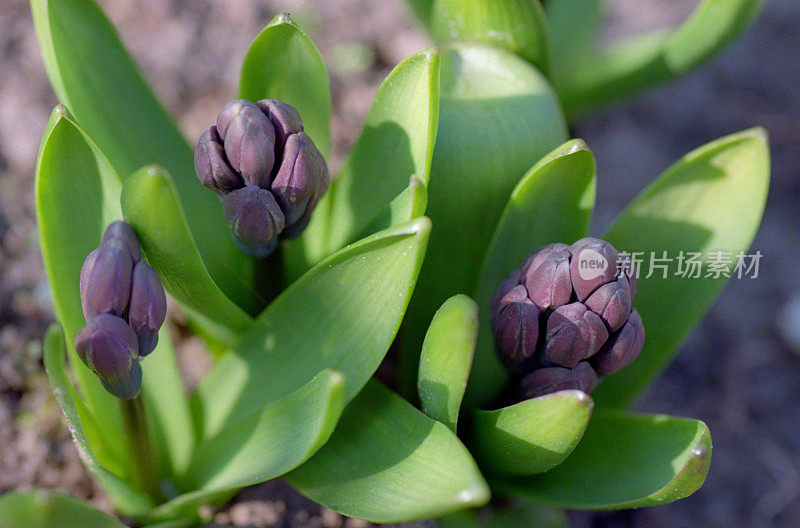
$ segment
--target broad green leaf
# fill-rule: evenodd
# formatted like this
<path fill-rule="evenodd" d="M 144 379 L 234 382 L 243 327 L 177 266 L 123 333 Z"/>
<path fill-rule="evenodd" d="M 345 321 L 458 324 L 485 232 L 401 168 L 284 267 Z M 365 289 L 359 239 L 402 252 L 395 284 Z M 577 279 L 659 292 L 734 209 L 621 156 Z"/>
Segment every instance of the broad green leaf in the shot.
<path fill-rule="evenodd" d="M 548 0 L 545 6 L 545 18 L 549 43 L 551 74 L 556 76 L 580 66 L 581 62 L 596 54 L 596 48 L 598 44 L 598 35 L 603 16 L 602 7 L 602 0 Z"/>
<path fill-rule="evenodd" d="M 428 213 L 435 225 L 417 291 L 405 321 L 402 359 L 403 393 L 409 397 L 415 394 L 420 352 L 425 333 L 436 308 L 454 294 L 473 292 L 477 283 L 481 261 L 507 200 L 516 184 L 535 162 L 567 139 L 566 125 L 554 93 L 544 77 L 528 62 L 510 52 L 489 46 L 456 44 L 442 52 L 439 124 L 428 189 Z"/>
<path fill-rule="evenodd" d="M 153 507 L 152 500 L 142 492 L 131 487 L 121 478 L 107 469 L 98 459 L 94 450 L 95 442 L 90 442 L 83 425 L 87 420 L 87 414 L 67 376 L 64 359 L 65 353 L 64 335 L 58 325 L 52 325 L 44 338 L 44 362 L 46 371 L 57 400 L 64 413 L 67 424 L 82 461 L 92 474 L 103 487 L 116 507 L 122 514 L 134 517 L 146 515 Z M 125 437 L 120 433 L 116 440 Z"/>
<path fill-rule="evenodd" d="M 316 452 L 329 438 L 344 409 L 344 377 L 336 371 L 324 370 L 301 388 L 285 397 L 266 406 L 227 428 L 217 436 L 201 443 L 195 452 L 190 471 L 186 478 L 186 488 L 196 490 L 180 496 L 154 510 L 150 516 L 154 519 L 167 519 L 180 515 L 196 516 L 199 506 L 217 503 L 230 497 L 243 487 L 256 484 L 277 477 L 298 466 Z"/>
<path fill-rule="evenodd" d="M 562 391 L 523 401 L 512 406 L 490 411 L 476 410 L 473 427 L 472 450 L 481 467 L 488 473 L 504 475 L 531 475 L 547 471 L 561 464 L 573 451 L 583 435 L 591 416 L 593 405 L 592 399 L 582 391 Z"/>
<path fill-rule="evenodd" d="M 287 396 L 244 418 L 232 427 L 226 429 L 219 435 L 200 444 L 195 453 L 190 479 L 201 490 L 223 489 L 248 486 L 274 478 L 294 468 L 310 457 L 331 435 L 344 407 L 345 379 L 341 374 L 330 370 L 323 370 L 304 386 Z"/>
<path fill-rule="evenodd" d="M 204 421 L 204 438 L 213 437 L 252 413 L 298 389 L 324 369 L 336 370 L 346 376 L 345 401 L 351 400 L 376 370 L 394 339 L 413 289 L 425 251 L 430 225 L 428 218 L 419 218 L 409 223 L 383 231 L 348 247 L 328 258 L 295 282 L 268 306 L 236 349 L 227 355 L 205 379 L 195 394 L 196 412 Z"/>
<path fill-rule="evenodd" d="M 74 347 L 74 336 L 85 324 L 80 301 L 79 281 L 81 267 L 86 256 L 98 246 L 106 225 L 120 218 L 119 203 L 120 184 L 118 177 L 105 158 L 74 123 L 64 107 L 59 105 L 54 110 L 46 129 L 40 149 L 36 173 L 36 206 L 39 235 L 45 271 L 52 294 L 55 315 L 64 328 L 71 366 L 86 409 L 95 419 L 87 427 L 89 434 L 96 443 L 97 455 L 102 462 L 120 474 L 125 474 L 129 456 L 112 441 L 121 434 L 122 424 L 116 399 L 103 388 L 98 378 L 80 361 Z"/>
<path fill-rule="evenodd" d="M 70 110 L 86 134 L 95 141 L 116 171 L 123 179 L 144 165 L 156 163 L 166 168 L 174 177 L 178 194 L 199 251 L 214 280 L 225 294 L 247 310 L 256 310 L 259 306 L 258 299 L 253 295 L 254 273 L 252 261 L 235 248 L 222 213 L 221 205 L 212 192 L 202 187 L 195 176 L 192 151 L 172 120 L 158 102 L 120 41 L 117 33 L 93 0 L 30 0 L 36 30 L 48 74 L 57 96 Z"/>
<path fill-rule="evenodd" d="M 606 378 L 593 393 L 598 406 L 625 407 L 666 366 L 685 337 L 708 309 L 727 281 L 726 277 L 708 276 L 709 264 L 720 251 L 732 262 L 722 267 L 736 277 L 737 254 L 746 252 L 760 224 L 769 185 L 770 163 L 767 137 L 763 129 L 752 129 L 719 139 L 688 154 L 669 169 L 628 206 L 604 237 L 618 249 L 632 254 L 642 252 L 643 261 L 633 303 L 642 316 L 647 336 L 640 356 L 629 366 Z M 666 250 L 668 258 L 676 259 L 683 253 L 684 258 L 698 252 L 703 267 L 699 278 L 677 276 L 677 260 L 669 264 L 667 278 L 657 268 L 649 278 L 651 255 L 660 259 Z M 744 259 L 746 266 L 753 262 L 749 259 Z M 741 280 L 748 280 L 743 272 Z"/>
<path fill-rule="evenodd" d="M 437 519 L 436 528 L 570 528 L 567 519 L 563 512 L 516 498 L 510 501 L 506 498 L 496 506 L 489 505 L 485 508 L 462 511 Z"/>
<path fill-rule="evenodd" d="M 611 509 L 644 507 L 668 503 L 690 495 L 701 486 L 708 472 L 711 456 L 711 438 L 707 427 L 702 421 L 658 415 L 631 415 L 616 411 L 595 411 L 582 441 L 568 459 L 555 469 L 537 476 L 500 481 L 496 484 L 502 490 L 523 495 L 542 503 L 572 509 Z"/>
<path fill-rule="evenodd" d="M 0 525 L 4 528 L 125 528 L 124 524 L 105 513 L 96 509 L 73 496 L 40 489 L 34 489 L 26 491 L 16 491 L 0 496 Z"/>
<path fill-rule="evenodd" d="M 360 238 L 364 238 L 372 234 L 390 227 L 402 224 L 424 215 L 427 204 L 427 192 L 424 183 L 414 176 L 412 176 L 408 187 L 395 197 L 384 210 L 381 214 L 374 219 L 363 231 Z"/>
<path fill-rule="evenodd" d="M 708 59 L 742 33 L 752 22 L 760 12 L 764 0 L 704 0 L 686 22 L 674 31 L 667 33 L 656 33 L 622 42 L 605 52 L 597 50 L 582 57 L 580 61 L 568 60 L 560 63 L 555 59 L 566 54 L 554 52 L 553 68 L 560 68 L 553 76 L 554 84 L 568 114 L 573 115 L 599 105 L 619 99 L 656 84 L 681 75 Z"/>
<path fill-rule="evenodd" d="M 342 169 L 319 204 L 306 232 L 298 242 L 304 245 L 306 259 L 311 266 L 354 240 L 387 206 L 399 194 L 408 186 L 409 178 L 413 175 L 427 186 L 438 121 L 439 55 L 435 50 L 426 50 L 406 59 L 389 74 L 378 90 L 359 137 Z"/>
<path fill-rule="evenodd" d="M 591 219 L 595 197 L 595 165 L 593 155 L 582 140 L 576 139 L 567 142 L 548 154 L 531 168 L 514 190 L 498 223 L 484 258 L 476 291 L 476 299 L 481 309 L 480 330 L 473 371 L 467 393 L 467 400 L 479 406 L 487 405 L 500 394 L 508 380 L 507 371 L 497 358 L 491 325 L 490 303 L 496 290 L 510 272 L 520 267 L 527 256 L 537 248 L 550 243 L 559 242 L 569 244 L 585 236 Z"/>
<path fill-rule="evenodd" d="M 121 198 L 122 210 L 126 220 L 135 230 L 150 263 L 159 274 L 167 291 L 193 315 L 213 325 L 210 330 L 215 337 L 231 347 L 250 326 L 252 319 L 219 289 L 209 274 L 194 242 L 172 180 L 166 171 L 155 165 L 140 169 L 125 182 Z"/>
<path fill-rule="evenodd" d="M 319 51 L 308 37 L 285 12 L 274 18 L 252 43 L 243 61 L 239 89 L 239 98 L 255 101 L 267 98 L 277 99 L 295 107 L 301 116 L 305 130 L 325 157 L 328 158 L 330 147 L 330 129 L 331 99 L 327 72 Z"/>
<path fill-rule="evenodd" d="M 544 11 L 540 2 L 533 0 L 429 0 L 432 4 L 428 25 L 435 40 L 442 44 L 446 44 L 459 41 L 473 41 L 498 46 L 522 56 L 544 73 L 548 70 L 548 47 Z"/>
<path fill-rule="evenodd" d="M 330 440 L 308 462 L 285 476 L 288 482 L 304 495 L 325 506 L 347 515 L 381 523 L 399 522 L 442 515 L 465 508 L 481 506 L 489 500 L 489 489 L 466 448 L 445 425 L 427 417 L 403 399 L 377 382 L 371 381 L 348 407 Z"/>
<path fill-rule="evenodd" d="M 435 314 L 427 333 L 423 344 L 419 369 L 418 390 L 423 412 L 432 418 L 443 423 L 455 432 L 457 427 L 459 411 L 469 376 L 478 332 L 478 306 L 472 299 L 463 294 L 449 298 Z"/>

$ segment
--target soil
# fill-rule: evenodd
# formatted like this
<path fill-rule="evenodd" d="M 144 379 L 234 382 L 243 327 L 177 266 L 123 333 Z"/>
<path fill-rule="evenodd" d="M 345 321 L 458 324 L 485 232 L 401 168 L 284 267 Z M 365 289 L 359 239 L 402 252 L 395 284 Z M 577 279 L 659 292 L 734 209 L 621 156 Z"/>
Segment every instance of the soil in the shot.
<path fill-rule="evenodd" d="M 780 320 L 797 321 L 800 275 L 796 271 L 800 256 L 798 213 L 800 147 L 800 21 L 795 0 L 767 0 L 762 18 L 735 44 L 699 70 L 677 81 L 585 118 L 573 127 L 573 135 L 585 139 L 598 159 L 598 201 L 594 229 L 599 234 L 642 188 L 684 153 L 717 137 L 757 125 L 764 126 L 771 136 L 773 179 L 764 222 L 752 248 L 764 253 L 758 278 L 733 280 L 667 370 L 637 404 L 635 409 L 700 418 L 710 426 L 714 440 L 714 458 L 706 484 L 690 498 L 657 508 L 607 513 L 569 512 L 574 527 L 800 527 L 800 432 L 796 408 L 800 389 L 800 359 L 796 341 L 782 338 Z M 319 46 L 330 70 L 334 104 L 332 165 L 337 167 L 357 135 L 378 84 L 399 60 L 431 44 L 401 0 L 274 0 L 210 1 L 105 0 L 101 2 L 161 99 L 177 117 L 187 137 L 196 138 L 235 91 L 239 65 L 250 40 L 279 11 L 289 11 Z M 39 486 L 73 493 L 108 511 L 111 505 L 81 465 L 42 370 L 41 337 L 54 315 L 38 248 L 33 201 L 33 170 L 41 134 L 56 100 L 50 89 L 38 51 L 27 1 L 5 0 L 0 5 L 0 349 L 0 492 Z M 278 480 L 245 490 L 215 518 L 214 526 L 353 527 L 370 525 L 318 507 Z M 609 0 L 606 36 L 609 40 L 679 23 L 697 2 L 684 0 Z M 198 343 L 191 339 L 181 341 L 181 354 L 196 357 Z M 199 375 L 187 369 L 187 380 Z M 786 306 L 782 320 L 775 315 Z"/>

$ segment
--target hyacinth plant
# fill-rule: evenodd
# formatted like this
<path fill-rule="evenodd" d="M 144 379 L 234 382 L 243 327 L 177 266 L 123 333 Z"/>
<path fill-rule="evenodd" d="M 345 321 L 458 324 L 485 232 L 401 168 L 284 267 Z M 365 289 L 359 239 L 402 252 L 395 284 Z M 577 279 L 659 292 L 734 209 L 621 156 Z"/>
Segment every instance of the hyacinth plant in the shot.
<path fill-rule="evenodd" d="M 300 493 L 341 513 L 381 523 L 436 517 L 439 526 L 562 526 L 564 517 L 549 507 L 605 509 L 658 505 L 690 495 L 702 484 L 711 461 L 708 428 L 698 420 L 627 413 L 624 409 L 661 370 L 725 283 L 725 275 L 690 280 L 656 275 L 634 282 L 631 266 L 588 287 L 571 275 L 562 304 L 541 304 L 540 293 L 556 291 L 557 272 L 529 280 L 542 261 L 575 260 L 592 216 L 596 182 L 593 154 L 581 140 L 569 140 L 566 117 L 686 70 L 726 43 L 751 20 L 760 2 L 707 0 L 679 32 L 600 55 L 592 48 L 597 3 L 550 0 L 546 17 L 537 1 L 413 1 L 440 46 L 407 58 L 382 82 L 358 139 L 343 166 L 328 182 L 330 91 L 320 52 L 287 14 L 278 16 L 254 40 L 244 59 L 236 102 L 208 112 L 210 127 L 194 152 L 148 88 L 108 21 L 93 0 L 30 0 L 51 85 L 60 99 L 43 137 L 35 178 L 41 247 L 58 321 L 45 336 L 45 367 L 84 463 L 106 491 L 120 517 L 139 526 L 194 527 L 243 487 L 281 476 Z M 709 143 L 679 160 L 627 207 L 598 244 L 627 252 L 733 252 L 746 251 L 759 225 L 768 186 L 769 158 L 764 131 L 749 130 Z M 1 526 L 125 526 L 69 496 L 39 490 L 10 493 L 0 499 Z M 189 395 L 183 388 L 169 332 L 163 326 L 161 284 L 216 359 L 211 371 Z M 372 377 L 392 346 L 399 355 L 396 392 Z M 115 284 L 102 269 L 131 281 L 130 295 L 107 302 Z M 294 191 L 286 174 L 309 174 L 307 192 Z M 125 352 L 118 363 L 98 359 L 108 351 Z M 286 159 L 296 172 L 282 173 Z"/>

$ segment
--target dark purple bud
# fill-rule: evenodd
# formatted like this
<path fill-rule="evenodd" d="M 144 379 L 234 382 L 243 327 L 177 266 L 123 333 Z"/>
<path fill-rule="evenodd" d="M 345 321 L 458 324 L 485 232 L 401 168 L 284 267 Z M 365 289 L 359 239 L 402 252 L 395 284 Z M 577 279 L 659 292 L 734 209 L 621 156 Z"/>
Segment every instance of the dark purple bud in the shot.
<path fill-rule="evenodd" d="M 589 296 L 584 303 L 588 308 L 598 315 L 613 332 L 619 330 L 627 320 L 632 308 L 632 296 L 631 289 L 625 274 L 621 274 L 618 279 L 602 286 Z"/>
<path fill-rule="evenodd" d="M 122 221 L 115 221 L 107 226 L 101 241 L 101 245 L 112 240 L 117 240 L 124 244 L 129 251 L 134 264 L 138 262 L 142 259 L 142 254 L 138 239 L 130 225 Z"/>
<path fill-rule="evenodd" d="M 491 314 L 497 314 L 501 300 L 513 289 L 520 284 L 521 276 L 521 271 L 518 269 L 511 272 L 497 290 L 496 290 L 491 303 Z"/>
<path fill-rule="evenodd" d="M 272 193 L 282 209 L 287 226 L 291 226 L 301 218 L 310 204 L 312 197 L 316 194 L 321 195 L 320 188 L 327 189 L 328 179 L 327 165 L 311 139 L 307 134 L 302 132 L 290 136 L 286 141 L 284 155 L 279 169 L 271 186 Z"/>
<path fill-rule="evenodd" d="M 547 323 L 545 354 L 550 361 L 566 367 L 573 368 L 582 360 L 594 355 L 608 338 L 608 333 L 604 324 L 598 315 L 589 310 L 582 304 L 575 302 L 558 308 L 549 316 Z"/>
<path fill-rule="evenodd" d="M 129 249 L 123 242 L 116 238 L 112 238 L 102 243 L 98 249 L 94 263 L 86 281 L 85 294 L 81 297 L 86 300 L 83 308 L 88 320 L 100 314 L 112 314 L 118 316 L 122 316 L 129 303 L 130 297 L 133 262 Z"/>
<path fill-rule="evenodd" d="M 524 398 L 533 398 L 565 390 L 582 390 L 576 374 L 572 369 L 559 367 L 547 367 L 535 370 L 523 378 L 520 383 L 522 393 Z"/>
<path fill-rule="evenodd" d="M 250 256 L 257 258 L 265 257 L 275 249 L 278 236 L 284 228 L 284 216 L 278 204 L 270 191 L 256 187 L 249 186 L 236 190 L 223 197 L 223 204 L 225 217 L 233 232 L 234 240 L 240 250 Z"/>
<path fill-rule="evenodd" d="M 572 256 L 570 266 L 572 285 L 579 301 L 583 301 L 601 286 L 615 279 L 617 272 L 617 252 L 608 242 L 595 238 L 588 237 L 575 242 L 571 247 Z"/>
<path fill-rule="evenodd" d="M 518 285 L 502 298 L 498 306 L 499 311 L 493 319 L 493 327 L 497 345 L 500 352 L 500 357 L 512 373 L 521 374 L 529 370 L 536 358 L 536 348 L 539 335 L 539 310 L 528 298 L 525 286 Z"/>
<path fill-rule="evenodd" d="M 137 396 L 141 383 L 141 370 L 138 360 L 138 343 L 136 335 L 129 325 L 119 317 L 107 314 L 99 314 L 75 335 L 75 346 L 80 359 L 104 382 L 103 384 L 108 390 L 120 398 L 129 399 Z"/>
<path fill-rule="evenodd" d="M 202 184 L 218 194 L 223 195 L 235 189 L 241 188 L 244 184 L 241 178 L 228 163 L 223 145 L 216 126 L 211 126 L 199 139 L 194 155 L 194 162 L 196 173 Z"/>
<path fill-rule="evenodd" d="M 620 330 L 612 335 L 608 341 L 591 361 L 598 375 L 605 376 L 620 370 L 634 361 L 641 351 L 645 340 L 645 333 L 642 321 L 638 311 L 633 309 L 628 320 Z"/>
<path fill-rule="evenodd" d="M 283 153 L 283 147 L 291 135 L 303 132 L 304 128 L 299 114 L 295 108 L 286 103 L 272 99 L 265 99 L 257 102 L 256 104 L 268 118 L 274 127 L 276 140 L 276 159 L 282 159 Z"/>
<path fill-rule="evenodd" d="M 572 295 L 572 286 L 570 278 L 570 254 L 567 250 L 562 248 L 563 244 L 552 244 L 541 249 L 535 254 L 526 270 L 523 268 L 525 274 L 524 279 L 531 300 L 542 310 L 557 308 L 570 302 Z"/>
<path fill-rule="evenodd" d="M 265 189 L 269 188 L 273 168 L 275 161 L 275 131 L 271 122 L 258 106 L 249 101 L 240 99 L 229 102 L 218 116 L 217 125 L 218 132 L 224 146 L 226 157 L 232 168 L 239 173 L 247 184 L 257 186 Z"/>
<path fill-rule="evenodd" d="M 144 357 L 155 349 L 158 341 L 158 332 L 165 320 L 167 307 L 165 293 L 161 282 L 158 276 L 151 266 L 146 261 L 141 261 L 134 267 L 133 274 L 131 296 L 128 317 L 129 324 L 137 336 L 138 342 L 139 355 Z"/>
<path fill-rule="evenodd" d="M 80 277 L 80 286 L 79 284 L 81 303 L 83 312 L 86 322 L 90 319 L 89 307 L 87 295 L 89 279 L 96 260 L 99 249 L 99 247 L 90 253 L 86 258 L 82 267 Z"/>
<path fill-rule="evenodd" d="M 588 394 L 592 392 L 598 383 L 598 377 L 596 373 L 589 363 L 585 361 L 581 361 L 573 370 L 577 380 L 580 390 Z"/>
<path fill-rule="evenodd" d="M 636 285 L 639 271 L 635 262 L 631 258 L 627 257 L 619 266 L 627 279 L 631 290 L 631 299 L 635 296 L 636 289 Z"/>

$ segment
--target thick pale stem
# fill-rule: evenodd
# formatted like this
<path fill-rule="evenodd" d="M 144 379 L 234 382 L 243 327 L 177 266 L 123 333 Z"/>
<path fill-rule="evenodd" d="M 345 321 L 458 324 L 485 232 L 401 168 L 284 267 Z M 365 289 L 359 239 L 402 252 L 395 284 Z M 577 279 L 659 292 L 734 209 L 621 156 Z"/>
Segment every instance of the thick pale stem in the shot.
<path fill-rule="evenodd" d="M 165 498 L 160 488 L 160 482 L 156 456 L 148 430 L 147 417 L 142 394 L 131 400 L 121 400 L 122 413 L 133 462 L 131 469 L 134 482 L 138 488 L 143 490 L 158 503 L 163 502 Z"/>

